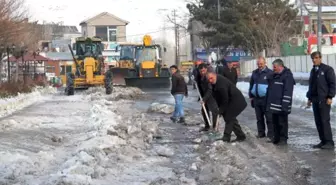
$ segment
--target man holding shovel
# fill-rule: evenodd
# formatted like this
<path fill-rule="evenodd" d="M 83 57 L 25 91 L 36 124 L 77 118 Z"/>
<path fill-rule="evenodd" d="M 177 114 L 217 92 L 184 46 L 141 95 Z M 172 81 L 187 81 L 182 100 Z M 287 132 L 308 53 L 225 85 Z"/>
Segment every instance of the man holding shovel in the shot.
<path fill-rule="evenodd" d="M 201 103 L 203 108 L 202 109 L 202 114 L 206 124 L 203 130 L 204 131 L 208 131 L 210 128 L 210 113 L 209 115 L 210 111 L 212 115 L 212 125 L 214 130 L 218 132 L 218 121 L 219 121 L 218 117 L 219 115 L 217 114 L 218 106 L 215 99 L 213 98 L 212 93 L 212 86 L 208 81 L 206 77 L 207 72 L 213 72 L 213 71 L 212 67 L 204 63 L 203 63 L 198 66 L 198 69 L 201 77 L 199 90 L 202 97 Z"/>
<path fill-rule="evenodd" d="M 226 78 L 220 75 L 218 75 L 214 72 L 207 72 L 207 78 L 213 89 L 213 96 L 217 103 L 218 107 L 218 114 L 221 114 L 223 116 L 225 123 L 224 135 L 222 139 L 225 142 L 231 142 L 231 133 L 233 132 L 237 137 L 234 141 L 245 141 L 246 137 L 240 126 L 238 122 L 237 117 L 247 106 L 247 104 L 243 95 L 239 89 L 231 82 Z"/>

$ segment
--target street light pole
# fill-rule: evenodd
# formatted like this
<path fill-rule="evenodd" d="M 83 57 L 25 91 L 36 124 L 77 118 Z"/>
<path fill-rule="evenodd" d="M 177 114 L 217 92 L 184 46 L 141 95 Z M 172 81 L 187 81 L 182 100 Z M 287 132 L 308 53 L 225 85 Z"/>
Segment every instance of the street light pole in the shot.
<path fill-rule="evenodd" d="M 10 59 L 9 55 L 10 51 L 8 50 L 11 48 L 7 47 L 6 49 L 7 53 L 7 70 L 8 76 L 7 77 L 7 81 L 10 82 Z"/>
<path fill-rule="evenodd" d="M 218 21 L 220 21 L 220 0 L 217 0 L 218 15 Z M 217 46 L 217 61 L 221 60 L 220 59 L 220 49 L 218 44 Z"/>
<path fill-rule="evenodd" d="M 322 50 L 321 44 L 322 34 L 322 26 L 321 13 L 322 9 L 321 0 L 318 0 L 318 36 L 317 34 L 318 44 L 317 51 L 322 52 L 321 50 Z"/>

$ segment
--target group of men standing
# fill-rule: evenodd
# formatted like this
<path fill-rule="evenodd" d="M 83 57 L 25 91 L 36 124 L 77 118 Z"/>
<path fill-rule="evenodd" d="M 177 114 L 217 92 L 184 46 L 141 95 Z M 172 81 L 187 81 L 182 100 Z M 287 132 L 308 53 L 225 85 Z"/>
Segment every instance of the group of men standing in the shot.
<path fill-rule="evenodd" d="M 251 105 L 255 110 L 258 132 L 257 137 L 262 138 L 267 137 L 269 142 L 278 145 L 287 144 L 288 134 L 288 115 L 292 112 L 293 94 L 295 82 L 293 75 L 290 69 L 286 67 L 281 59 L 277 59 L 272 62 L 273 70 L 269 69 L 266 65 L 266 61 L 264 57 L 259 57 L 257 61 L 258 68 L 253 71 L 250 81 L 249 96 Z M 207 118 L 211 111 L 213 126 L 214 130 L 219 117 L 222 116 L 225 122 L 225 127 L 222 140 L 230 143 L 232 131 L 236 136 L 236 141 L 244 141 L 246 137 L 239 124 L 237 117 L 247 106 L 244 96 L 236 86 L 238 79 L 237 72 L 230 62 L 226 66 L 222 65 L 218 65 L 215 71 L 209 64 L 203 63 L 197 63 L 193 73 L 193 77 L 200 95 L 200 99 L 202 106 L 202 115 L 206 126 L 200 131 L 206 131 L 210 130 L 210 120 Z M 335 95 L 335 73 L 332 67 L 322 63 L 322 57 L 320 52 L 313 52 L 311 56 L 314 66 L 310 73 L 309 84 L 309 89 L 307 93 L 308 102 L 307 106 L 313 106 L 315 121 L 321 142 L 313 147 L 316 148 L 329 149 L 334 147 L 330 123 L 330 112 L 332 99 Z M 179 95 L 187 96 L 188 92 L 186 84 L 183 77 L 177 71 L 177 66 L 171 66 L 172 76 L 172 93 L 175 99 L 175 111 L 170 120 L 175 121 L 184 122 L 183 107 L 182 100 Z"/>

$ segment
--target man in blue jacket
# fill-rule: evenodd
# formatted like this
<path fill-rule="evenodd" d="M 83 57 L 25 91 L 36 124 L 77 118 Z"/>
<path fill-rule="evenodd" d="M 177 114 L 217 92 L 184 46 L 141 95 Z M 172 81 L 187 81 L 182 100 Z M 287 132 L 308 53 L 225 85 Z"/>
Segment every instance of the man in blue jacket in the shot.
<path fill-rule="evenodd" d="M 334 144 L 330 122 L 330 114 L 332 99 L 335 95 L 336 88 L 335 81 L 335 73 L 332 67 L 322 63 L 322 57 L 320 52 L 312 52 L 311 56 L 314 65 L 311 71 L 309 81 L 309 88 L 307 93 L 308 103 L 309 108 L 312 103 L 315 121 L 318 132 L 320 140 L 319 144 L 313 146 L 313 148 L 332 149 L 334 148 Z"/>
<path fill-rule="evenodd" d="M 276 59 L 273 63 L 273 69 L 274 73 L 269 77 L 269 85 L 267 89 L 267 104 L 266 111 L 272 112 L 273 134 L 273 139 L 270 141 L 274 144 L 284 145 L 287 144 L 288 134 L 288 115 L 291 113 L 292 99 L 295 82 L 293 75 L 289 68 L 284 66 L 284 62 L 280 59 Z"/>
<path fill-rule="evenodd" d="M 265 120 L 266 118 L 267 128 L 267 137 L 272 139 L 273 137 L 273 132 L 272 117 L 270 113 L 266 111 L 266 94 L 268 86 L 268 84 L 267 77 L 271 76 L 273 72 L 266 65 L 266 61 L 264 57 L 259 57 L 257 61 L 257 63 L 258 69 L 254 70 L 251 77 L 250 81 L 249 92 L 249 97 L 251 102 L 251 106 L 255 109 L 255 114 L 256 114 L 258 134 L 257 136 L 258 138 L 262 138 L 266 137 L 266 132 L 265 134 L 266 129 Z"/>

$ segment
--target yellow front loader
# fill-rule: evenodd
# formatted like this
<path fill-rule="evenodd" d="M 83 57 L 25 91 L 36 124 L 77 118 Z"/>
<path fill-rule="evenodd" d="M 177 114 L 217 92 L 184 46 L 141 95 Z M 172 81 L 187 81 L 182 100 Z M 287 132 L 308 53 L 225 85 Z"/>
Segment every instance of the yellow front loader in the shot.
<path fill-rule="evenodd" d="M 128 75 L 125 79 L 126 86 L 132 86 L 142 88 L 158 88 L 156 89 L 165 88 L 170 88 L 170 75 L 168 67 L 163 62 L 161 58 L 161 46 L 156 44 L 152 44 L 152 37 L 146 34 L 143 38 L 143 45 L 135 47 L 135 58 L 134 60 L 135 64 L 133 69 L 129 69 Z M 165 53 L 165 48 L 164 51 Z"/>
<path fill-rule="evenodd" d="M 84 37 L 76 38 L 75 48 L 77 50 L 75 55 L 70 45 L 69 46 L 74 61 L 72 65 L 72 72 L 66 73 L 66 87 L 65 91 L 67 95 L 73 95 L 76 88 L 77 89 L 86 89 L 93 86 L 101 86 L 105 85 L 106 93 L 109 94 L 112 92 L 112 75 L 109 71 L 104 74 L 104 66 L 102 52 L 103 48 L 101 39 L 93 37 L 94 38 Z"/>

